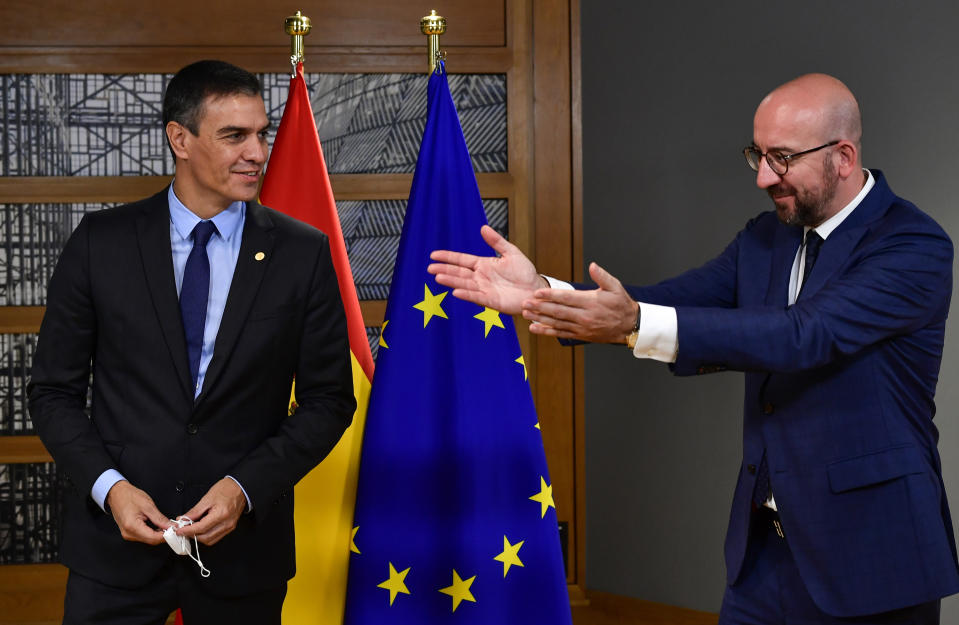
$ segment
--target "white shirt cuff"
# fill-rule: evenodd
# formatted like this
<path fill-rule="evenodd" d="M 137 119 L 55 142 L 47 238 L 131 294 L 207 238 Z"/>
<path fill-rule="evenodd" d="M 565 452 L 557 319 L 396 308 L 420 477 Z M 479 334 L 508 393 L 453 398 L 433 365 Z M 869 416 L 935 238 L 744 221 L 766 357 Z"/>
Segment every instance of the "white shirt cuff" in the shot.
<path fill-rule="evenodd" d="M 646 358 L 669 363 L 675 362 L 678 350 L 678 322 L 675 308 L 639 302 L 641 311 L 638 338 L 632 353 L 637 358 Z"/>
<path fill-rule="evenodd" d="M 539 274 L 549 283 L 549 287 L 554 289 L 569 290 L 574 290 L 574 287 L 569 283 L 543 274 Z"/>
<path fill-rule="evenodd" d="M 105 500 L 110 490 L 116 483 L 125 479 L 123 475 L 115 469 L 108 469 L 101 474 L 95 482 L 91 490 L 91 497 L 105 513 Z"/>

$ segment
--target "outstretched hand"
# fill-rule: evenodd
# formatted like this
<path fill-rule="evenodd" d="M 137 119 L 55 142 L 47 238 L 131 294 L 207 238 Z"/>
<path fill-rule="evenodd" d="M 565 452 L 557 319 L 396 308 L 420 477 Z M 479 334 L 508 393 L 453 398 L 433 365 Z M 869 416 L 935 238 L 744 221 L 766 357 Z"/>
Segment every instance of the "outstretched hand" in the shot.
<path fill-rule="evenodd" d="M 163 532 L 170 524 L 169 519 L 159 511 L 151 497 L 144 491 L 135 487 L 126 480 L 120 480 L 111 487 L 105 500 L 110 512 L 118 526 L 122 536 L 126 541 L 139 542 L 154 545 L 164 542 Z"/>
<path fill-rule="evenodd" d="M 213 545 L 234 530 L 240 517 L 247 507 L 246 497 L 237 482 L 228 477 L 224 477 L 212 486 L 199 502 L 182 516 L 190 519 L 194 523 L 176 529 L 176 534 L 190 538 L 195 536 L 198 541 L 206 545 Z"/>
<path fill-rule="evenodd" d="M 532 262 L 514 245 L 510 243 L 487 224 L 481 228 L 481 235 L 488 245 L 497 253 L 498 257 L 485 257 L 445 250 L 438 250 L 431 253 L 431 259 L 438 262 L 430 264 L 426 270 L 434 275 L 437 283 L 453 288 L 453 295 L 458 298 L 505 313 L 514 315 L 521 313 L 523 301 L 532 297 L 536 289 L 547 286 L 547 282 L 537 272 Z"/>
<path fill-rule="evenodd" d="M 626 343 L 637 319 L 638 305 L 626 291 L 620 281 L 595 263 L 590 263 L 589 274 L 599 288 L 591 290 L 540 289 L 522 303 L 522 316 L 531 322 L 530 331 L 535 334 L 600 343 Z"/>

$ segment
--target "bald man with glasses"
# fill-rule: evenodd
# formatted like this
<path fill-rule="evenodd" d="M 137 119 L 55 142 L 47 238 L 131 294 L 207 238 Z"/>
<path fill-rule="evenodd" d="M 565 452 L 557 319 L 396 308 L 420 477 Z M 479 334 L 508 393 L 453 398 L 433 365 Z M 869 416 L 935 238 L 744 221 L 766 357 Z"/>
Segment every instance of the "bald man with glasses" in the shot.
<path fill-rule="evenodd" d="M 939 599 L 959 591 L 959 568 L 937 445 L 934 398 L 951 295 L 953 247 L 949 237 L 930 217 L 892 192 L 881 172 L 861 166 L 861 116 L 856 98 L 842 82 L 824 74 L 809 74 L 778 87 L 762 100 L 755 114 L 753 142 L 742 151 L 759 187 L 767 192 L 776 208 L 752 219 L 719 256 L 700 267 L 652 286 L 626 287 L 594 262 L 588 268 L 595 285 L 570 285 L 542 276 L 519 250 L 486 226 L 482 234 L 498 256 L 480 257 L 449 251 L 434 251 L 430 272 L 457 297 L 529 319 L 531 332 L 564 340 L 626 344 L 636 357 L 665 361 L 677 376 L 728 370 L 745 371 L 743 455 L 725 545 L 728 584 L 720 616 L 720 624 L 939 624 Z"/>

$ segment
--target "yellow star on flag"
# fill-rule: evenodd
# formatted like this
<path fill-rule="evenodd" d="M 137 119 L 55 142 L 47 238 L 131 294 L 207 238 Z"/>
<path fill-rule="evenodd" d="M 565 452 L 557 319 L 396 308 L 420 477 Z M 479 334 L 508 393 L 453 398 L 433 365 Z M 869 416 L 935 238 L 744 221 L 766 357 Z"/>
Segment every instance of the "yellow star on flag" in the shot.
<path fill-rule="evenodd" d="M 350 551 L 359 554 L 361 553 L 357 547 L 355 543 L 355 538 L 359 528 L 359 526 L 357 526 L 352 529 L 351 535 L 350 546 Z"/>
<path fill-rule="evenodd" d="M 452 611 L 454 612 L 463 600 L 477 602 L 470 591 L 470 586 L 476 578 L 475 575 L 466 580 L 462 580 L 454 568 L 452 585 L 448 587 L 440 589 L 439 592 L 446 594 L 452 597 Z"/>
<path fill-rule="evenodd" d="M 389 590 L 391 607 L 398 593 L 410 594 L 410 592 L 405 584 L 405 579 L 410 570 L 411 566 L 401 572 L 397 572 L 391 562 L 389 564 L 389 578 L 376 587 Z"/>
<path fill-rule="evenodd" d="M 385 339 L 385 331 L 388 324 L 390 320 L 384 320 L 381 326 L 381 331 L 379 339 L 379 346 L 388 349 L 389 347 Z"/>
<path fill-rule="evenodd" d="M 429 290 L 428 285 L 424 285 L 424 300 L 414 305 L 414 308 L 420 310 L 424 313 L 424 320 L 423 327 L 425 328 L 433 316 L 439 316 L 443 318 L 448 319 L 446 314 L 441 307 L 441 303 L 448 293 L 447 291 L 435 295 Z"/>
<path fill-rule="evenodd" d="M 487 337 L 493 326 L 505 329 L 499 312 L 486 306 L 483 311 L 473 317 L 484 322 L 484 338 Z"/>
<path fill-rule="evenodd" d="M 528 380 L 528 374 L 527 369 L 524 358 L 521 354 L 521 356 L 517 358 L 514 362 L 518 363 L 523 367 L 524 375 L 524 380 Z"/>
<path fill-rule="evenodd" d="M 520 541 L 512 546 L 504 534 L 503 541 L 504 549 L 502 553 L 494 557 L 494 559 L 503 563 L 503 574 L 505 579 L 510 566 L 514 565 L 524 567 L 524 565 L 518 557 L 518 551 L 526 541 Z"/>
<path fill-rule="evenodd" d="M 541 475 L 541 485 L 540 490 L 541 491 L 528 498 L 541 504 L 541 518 L 545 517 L 546 512 L 549 507 L 555 508 L 554 500 L 552 494 L 552 487 L 546 483 L 544 478 Z"/>

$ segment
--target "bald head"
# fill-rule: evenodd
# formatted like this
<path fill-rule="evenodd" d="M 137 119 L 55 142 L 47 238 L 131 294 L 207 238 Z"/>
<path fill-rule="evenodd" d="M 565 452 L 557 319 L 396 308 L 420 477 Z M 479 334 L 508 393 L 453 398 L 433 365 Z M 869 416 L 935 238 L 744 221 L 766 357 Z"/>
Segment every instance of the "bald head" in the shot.
<path fill-rule="evenodd" d="M 862 129 L 858 103 L 849 89 L 839 79 L 823 74 L 806 74 L 782 85 L 766 96 L 759 105 L 754 116 L 754 145 L 756 152 L 777 155 L 780 160 L 770 165 L 770 156 L 759 161 L 756 185 L 767 191 L 776 205 L 779 218 L 786 224 L 816 227 L 849 203 L 860 192 L 865 180 L 862 170 L 860 151 Z"/>
<path fill-rule="evenodd" d="M 858 154 L 861 148 L 862 127 L 859 105 L 851 91 L 840 80 L 825 74 L 812 73 L 804 75 L 790 81 L 775 89 L 764 98 L 757 109 L 756 118 L 764 116 L 778 127 L 792 131 L 810 139 L 814 145 L 836 140 L 844 140 L 855 144 Z"/>

